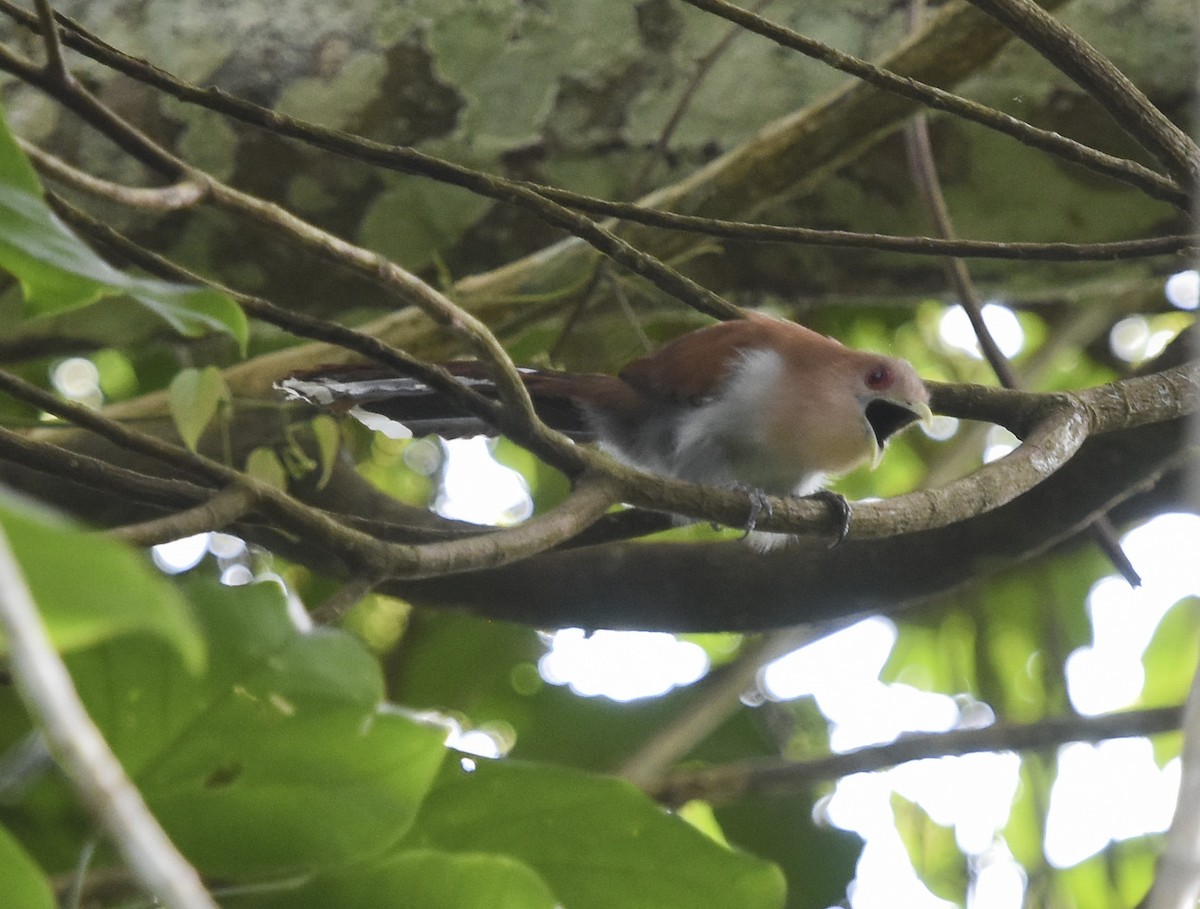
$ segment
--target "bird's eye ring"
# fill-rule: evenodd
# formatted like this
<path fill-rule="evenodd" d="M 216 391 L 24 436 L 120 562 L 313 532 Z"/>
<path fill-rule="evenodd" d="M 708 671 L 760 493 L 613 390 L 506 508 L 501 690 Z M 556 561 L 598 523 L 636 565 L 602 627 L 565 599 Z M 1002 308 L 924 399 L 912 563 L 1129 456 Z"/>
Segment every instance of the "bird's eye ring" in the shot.
<path fill-rule="evenodd" d="M 884 389 L 891 385 L 893 377 L 890 369 L 885 364 L 877 364 L 866 374 L 866 382 L 868 386 L 873 389 Z"/>

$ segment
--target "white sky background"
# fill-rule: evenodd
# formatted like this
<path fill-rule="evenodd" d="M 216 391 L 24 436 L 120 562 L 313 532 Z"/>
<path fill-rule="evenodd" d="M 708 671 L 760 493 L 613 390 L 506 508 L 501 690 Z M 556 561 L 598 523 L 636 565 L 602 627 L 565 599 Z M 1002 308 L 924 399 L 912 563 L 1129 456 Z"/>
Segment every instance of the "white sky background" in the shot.
<path fill-rule="evenodd" d="M 823 807 L 828 821 L 860 834 L 866 843 L 851 894 L 852 909 L 939 909 L 952 905 L 933 896 L 915 875 L 896 831 L 889 800 L 893 791 L 920 805 L 936 823 L 953 827 L 959 847 L 974 860 L 978 870 L 969 909 L 1020 909 L 1024 894 L 1024 874 L 999 837 L 1017 790 L 1019 758 L 1010 752 L 933 759 L 842 779 Z M 1184 596 L 1200 594 L 1200 516 L 1166 514 L 1127 534 L 1122 544 L 1145 583 L 1136 591 L 1115 575 L 1097 582 L 1087 601 L 1094 642 L 1070 655 L 1066 665 L 1069 694 L 1075 709 L 1084 714 L 1106 713 L 1135 703 L 1143 687 L 1142 653 L 1166 610 Z M 935 731 L 990 722 L 990 711 L 977 703 L 965 719 L 956 699 L 878 680 L 896 638 L 896 628 L 885 618 L 870 618 L 775 661 L 761 675 L 763 694 L 780 701 L 810 695 L 831 724 L 831 747 L 837 752 L 890 741 L 905 731 Z M 1059 750 L 1058 775 L 1051 793 L 1044 850 L 1049 863 L 1060 868 L 1078 864 L 1113 841 L 1167 829 L 1179 781 L 1178 759 L 1159 770 L 1147 739 L 1125 739 L 1093 745 L 1071 744 Z M 625 700 L 658 695 L 701 678 L 708 666 L 703 649 L 667 634 L 601 631 L 588 636 L 576 628 L 553 634 L 539 668 L 548 683 L 570 686 L 579 695 Z M 532 505 L 523 478 L 492 460 L 485 439 L 449 443 L 444 487 L 435 507 L 445 516 L 482 523 L 512 523 L 528 516 Z M 1116 325 L 1109 339 L 1115 353 L 1133 363 L 1153 356 L 1170 340 L 1170 333 L 1153 330 L 1148 319 L 1135 316 Z M 166 571 L 186 570 L 211 549 L 229 551 L 228 537 L 207 534 L 154 549 L 157 562 Z M 1006 356 L 1018 354 L 1025 340 L 1016 317 L 1006 307 L 988 304 L 984 316 Z M 979 357 L 973 334 L 960 309 L 951 307 L 940 322 L 941 339 L 948 349 Z M 1191 270 L 1171 277 L 1165 291 L 1178 310 L 1194 310 L 1200 298 L 1200 276 Z M 985 461 L 1001 456 L 1017 444 L 1010 434 L 998 431 L 988 438 Z M 494 755 L 496 745 L 460 739 L 456 747 Z M 77 364 L 62 371 L 62 386 L 88 372 Z M 930 435 L 948 439 L 956 425 L 936 425 Z M 90 392 L 72 387 L 71 396 L 84 397 Z"/>

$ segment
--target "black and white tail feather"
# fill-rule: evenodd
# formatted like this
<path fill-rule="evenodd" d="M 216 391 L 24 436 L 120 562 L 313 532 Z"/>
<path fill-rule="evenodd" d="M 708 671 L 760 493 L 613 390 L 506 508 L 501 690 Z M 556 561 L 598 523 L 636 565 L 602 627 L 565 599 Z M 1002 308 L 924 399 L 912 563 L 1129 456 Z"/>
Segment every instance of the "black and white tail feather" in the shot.
<path fill-rule="evenodd" d="M 390 438 L 404 438 L 434 435 L 449 439 L 498 434 L 498 430 L 482 419 L 461 409 L 445 396 L 419 379 L 368 366 L 320 367 L 290 376 L 274 384 L 290 400 L 301 401 L 330 412 L 349 415 L 373 430 L 382 432 Z M 578 441 L 592 441 L 595 437 L 580 407 L 567 397 L 554 395 L 552 390 L 557 372 L 520 368 L 525 381 L 541 386 L 541 393 L 535 396 L 535 408 L 544 422 Z M 447 363 L 447 368 L 460 382 L 490 397 L 496 397 L 495 381 L 485 375 L 477 361 Z"/>

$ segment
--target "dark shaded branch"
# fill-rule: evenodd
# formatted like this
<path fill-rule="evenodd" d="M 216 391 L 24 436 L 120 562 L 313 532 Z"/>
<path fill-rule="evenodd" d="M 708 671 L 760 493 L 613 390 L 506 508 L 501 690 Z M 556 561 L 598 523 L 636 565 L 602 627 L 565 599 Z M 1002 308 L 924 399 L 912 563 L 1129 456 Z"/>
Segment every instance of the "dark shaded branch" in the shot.
<path fill-rule="evenodd" d="M 1190 253 L 1200 249 L 1196 236 L 1183 234 L 1132 240 L 1095 243 L 1032 242 L 1006 242 L 923 236 L 895 235 L 774 225 L 706 218 L 648 209 L 633 203 L 608 202 L 579 195 L 565 190 L 547 189 L 544 194 L 580 210 L 656 228 L 700 234 L 715 238 L 749 242 L 791 244 L 835 248 L 864 249 L 920 255 L 1003 260 L 1068 262 L 1113 261 Z"/>
<path fill-rule="evenodd" d="M 183 480 L 151 475 L 45 442 L 27 438 L 0 426 L 0 461 L 21 465 L 33 470 L 145 505 L 169 509 L 184 508 L 203 500 L 213 493 L 211 488 Z"/>
<path fill-rule="evenodd" d="M 1200 249 L 1195 236 L 1182 234 L 1131 240 L 1085 243 L 966 240 L 953 236 L 910 236 L 784 226 L 702 217 L 647 208 L 637 203 L 613 202 L 558 188 L 538 186 L 539 193 L 573 209 L 651 227 L 745 242 L 865 249 L 909 254 L 1004 260 L 1078 262 L 1091 261 L 1114 261 L 1191 253 Z M 133 188 L 102 180 L 77 169 L 28 142 L 17 140 L 39 172 L 90 194 L 136 208 L 166 211 L 189 207 L 203 200 L 208 189 L 194 180 L 159 188 Z"/>

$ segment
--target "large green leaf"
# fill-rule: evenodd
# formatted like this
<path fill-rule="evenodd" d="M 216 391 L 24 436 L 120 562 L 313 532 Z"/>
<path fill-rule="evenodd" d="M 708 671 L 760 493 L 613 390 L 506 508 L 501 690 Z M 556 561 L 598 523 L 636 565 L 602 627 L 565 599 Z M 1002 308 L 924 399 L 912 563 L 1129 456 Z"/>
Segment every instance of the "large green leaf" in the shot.
<path fill-rule="evenodd" d="M 814 795 L 810 791 L 744 798 L 719 807 L 714 812 L 727 841 L 757 856 L 776 862 L 788 880 L 786 909 L 821 909 L 844 904 L 863 849 L 863 841 L 857 834 L 819 823 L 814 818 Z"/>
<path fill-rule="evenodd" d="M 281 891 L 249 893 L 224 900 L 231 909 L 325 909 L 336 906 L 340 909 L 520 909 L 553 909 L 558 904 L 544 881 L 528 866 L 508 856 L 466 853 L 455 854 L 433 850 L 412 850 L 376 861 L 335 870 L 308 880 L 298 887 Z"/>
<path fill-rule="evenodd" d="M 562 905 L 575 909 L 749 909 L 783 906 L 784 878 L 774 865 L 722 846 L 680 819 L 669 815 L 626 782 L 570 770 L 511 761 L 478 761 L 460 766 L 447 765 L 403 846 L 461 852 L 509 855 L 533 868 L 549 885 Z"/>
<path fill-rule="evenodd" d="M 22 909 L 53 909 L 56 905 L 52 892 L 40 868 L 4 826 L 0 826 L 0 877 L 3 881 L 4 905 Z"/>
<path fill-rule="evenodd" d="M 203 873 L 242 880 L 319 870 L 381 852 L 407 831 L 444 757 L 445 730 L 382 706 L 383 683 L 377 662 L 351 634 L 333 630 L 299 631 L 289 617 L 283 593 L 274 583 L 235 588 L 195 580 L 185 584 L 209 643 L 211 658 L 208 674 L 198 678 L 183 673 L 172 653 L 148 637 L 125 638 L 73 656 L 71 671 L 90 711 L 170 835 Z"/>
<path fill-rule="evenodd" d="M 214 290 L 130 275 L 112 267 L 80 240 L 46 205 L 37 178 L 0 115 L 0 266 L 18 279 L 23 289 L 27 311 L 40 316 L 81 308 L 108 296 L 127 295 L 168 322 L 177 332 L 190 337 L 217 330 L 231 334 L 244 350 L 247 339 L 247 323 L 244 313 L 230 298 Z"/>
<path fill-rule="evenodd" d="M 204 662 L 204 643 L 187 604 L 172 585 L 131 548 L 77 528 L 39 506 L 0 489 L 0 521 L 55 645 L 67 652 L 136 631 L 150 631 L 169 643 L 182 657 L 189 671 L 198 671 Z M 0 633 L 0 654 L 6 651 L 6 643 Z"/>

